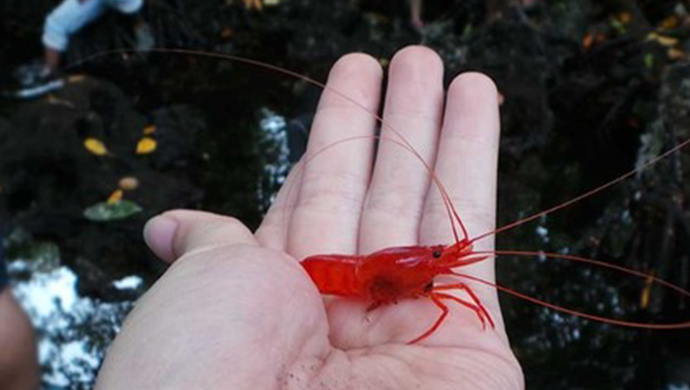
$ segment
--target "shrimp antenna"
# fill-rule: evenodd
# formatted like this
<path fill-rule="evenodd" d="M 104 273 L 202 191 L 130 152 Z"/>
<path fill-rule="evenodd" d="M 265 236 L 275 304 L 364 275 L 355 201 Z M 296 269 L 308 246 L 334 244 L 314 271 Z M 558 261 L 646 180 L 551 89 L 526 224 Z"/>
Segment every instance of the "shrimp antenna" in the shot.
<path fill-rule="evenodd" d="M 690 321 L 675 323 L 647 323 L 627 321 L 604 317 L 571 309 L 548 302 L 486 280 L 471 275 L 450 271 L 451 274 L 491 287 L 521 299 L 556 311 L 599 322 L 614 325 L 632 328 L 656 330 L 669 330 L 690 328 Z M 532 257 L 539 256 L 554 259 L 563 259 L 598 266 L 641 278 L 673 290 L 683 296 L 690 298 L 690 292 L 677 285 L 657 277 L 651 274 L 620 266 L 596 260 L 572 255 L 532 251 L 480 251 L 472 253 L 472 256 L 499 256 L 503 255 L 525 257 Z"/>
<path fill-rule="evenodd" d="M 93 54 L 73 63 L 65 68 L 68 69 L 98 58 L 116 54 L 139 53 L 152 53 L 179 54 L 235 61 L 263 68 L 295 78 L 329 91 L 368 112 L 385 128 L 394 134 L 400 140 L 399 144 L 409 151 L 422 163 L 429 173 L 440 194 L 450 220 L 453 233 L 456 242 L 460 241 L 456 222 L 459 227 L 464 240 L 469 240 L 469 235 L 467 229 L 452 202 L 450 196 L 437 175 L 433 169 L 406 138 L 389 124 L 377 113 L 351 97 L 321 82 L 299 73 L 274 65 L 257 60 L 229 54 L 204 52 L 195 50 L 174 48 L 153 48 L 148 50 L 126 49 L 112 49 Z M 374 136 L 376 139 L 383 140 L 384 138 Z M 350 141 L 349 138 L 340 142 Z M 356 140 L 361 137 L 352 137 Z M 309 159 L 314 158 L 313 154 Z"/>
<path fill-rule="evenodd" d="M 690 139 L 687 139 L 672 148 L 648 161 L 640 166 L 635 168 L 620 176 L 581 194 L 569 200 L 547 209 L 529 216 L 507 224 L 494 230 L 481 234 L 471 239 L 470 244 L 485 238 L 514 228 L 560 210 L 607 189 L 612 186 L 619 183 L 657 163 L 657 162 L 678 151 L 684 148 L 690 143 Z"/>

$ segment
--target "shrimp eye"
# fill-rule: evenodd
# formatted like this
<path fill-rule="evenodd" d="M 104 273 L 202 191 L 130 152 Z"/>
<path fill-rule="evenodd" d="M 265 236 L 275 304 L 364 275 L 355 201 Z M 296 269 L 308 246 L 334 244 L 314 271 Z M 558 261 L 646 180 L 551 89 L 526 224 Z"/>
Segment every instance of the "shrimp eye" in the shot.
<path fill-rule="evenodd" d="M 443 253 L 439 250 L 432 252 L 432 256 L 435 258 L 440 258 L 442 254 Z"/>

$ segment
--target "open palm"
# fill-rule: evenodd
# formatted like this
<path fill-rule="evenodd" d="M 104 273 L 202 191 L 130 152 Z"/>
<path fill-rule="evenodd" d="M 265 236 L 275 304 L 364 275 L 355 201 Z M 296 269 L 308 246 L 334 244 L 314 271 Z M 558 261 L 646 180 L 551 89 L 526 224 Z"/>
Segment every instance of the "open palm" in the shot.
<path fill-rule="evenodd" d="M 522 389 L 523 383 L 520 367 L 509 348 L 495 292 L 481 286 L 472 286 L 495 320 L 497 329 L 483 330 L 473 311 L 450 303 L 451 314 L 435 334 L 414 345 L 406 344 L 429 328 L 441 312 L 428 299 L 406 300 L 367 312 L 368 302 L 352 299 L 322 298 L 296 259 L 319 253 L 364 254 L 390 246 L 448 244 L 454 240 L 444 205 L 427 168 L 396 140 L 399 132 L 438 173 L 472 236 L 490 231 L 494 226 L 497 147 L 499 127 L 496 90 L 490 80 L 478 74 L 464 74 L 454 81 L 445 100 L 442 85 L 443 66 L 438 56 L 426 48 L 412 47 L 400 51 L 392 60 L 384 114 L 383 140 L 375 151 L 375 117 L 340 94 L 346 95 L 374 112 L 378 108 L 382 73 L 377 61 L 360 54 L 345 56 L 332 69 L 310 136 L 307 158 L 291 176 L 255 235 L 234 219 L 200 212 L 173 211 L 153 219 L 145 235 L 152 249 L 172 266 L 138 303 L 109 352 L 98 382 L 98 388 L 316 389 Z M 463 268 L 463 272 L 493 281 L 493 262 L 489 260 Z M 493 244 L 489 238 L 476 244 L 483 250 L 492 250 Z"/>

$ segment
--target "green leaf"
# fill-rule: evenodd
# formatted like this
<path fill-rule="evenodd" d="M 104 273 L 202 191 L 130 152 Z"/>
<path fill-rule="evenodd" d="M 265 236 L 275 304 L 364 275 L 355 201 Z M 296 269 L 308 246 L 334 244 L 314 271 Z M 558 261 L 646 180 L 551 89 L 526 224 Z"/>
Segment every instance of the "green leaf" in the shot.
<path fill-rule="evenodd" d="M 137 204 L 128 200 L 121 200 L 115 203 L 101 202 L 91 206 L 84 210 L 83 215 L 90 221 L 104 222 L 124 219 L 142 211 L 142 208 Z"/>
<path fill-rule="evenodd" d="M 644 57 L 644 63 L 646 68 L 648 69 L 652 69 L 654 66 L 654 55 L 651 53 L 647 53 Z"/>

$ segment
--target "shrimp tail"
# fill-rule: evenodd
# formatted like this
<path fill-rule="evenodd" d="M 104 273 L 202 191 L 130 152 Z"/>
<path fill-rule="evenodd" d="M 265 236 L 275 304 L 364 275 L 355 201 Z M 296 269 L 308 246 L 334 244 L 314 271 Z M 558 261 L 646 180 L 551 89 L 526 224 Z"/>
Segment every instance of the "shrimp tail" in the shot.
<path fill-rule="evenodd" d="M 363 258 L 363 256 L 351 255 L 332 255 L 316 255 L 305 258 L 301 263 L 303 267 L 309 275 L 321 294 L 342 296 L 345 297 L 362 297 L 363 293 L 355 272 L 356 266 Z"/>

